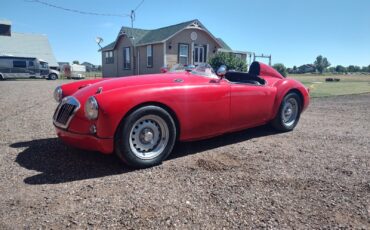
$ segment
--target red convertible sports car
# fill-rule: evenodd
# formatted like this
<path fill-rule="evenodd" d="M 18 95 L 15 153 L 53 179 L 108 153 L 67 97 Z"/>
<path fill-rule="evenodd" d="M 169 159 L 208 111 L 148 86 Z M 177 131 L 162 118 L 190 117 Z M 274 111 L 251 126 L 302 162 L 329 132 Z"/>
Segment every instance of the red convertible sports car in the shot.
<path fill-rule="evenodd" d="M 55 89 L 54 96 L 59 103 L 53 117 L 53 122 L 56 128 L 57 135 L 66 143 L 78 148 L 96 151 L 109 154 L 114 152 L 127 164 L 133 167 L 143 168 L 159 164 L 170 154 L 176 141 L 189 141 L 203 139 L 223 134 L 270 123 L 277 129 L 281 131 L 292 131 L 297 124 L 301 114 L 307 107 L 309 103 L 309 90 L 299 82 L 293 79 L 285 78 L 272 68 L 262 63 L 253 62 L 248 73 L 227 71 L 225 66 L 220 67 L 216 75 L 210 65 L 199 65 L 198 67 L 186 69 L 180 66 L 166 73 L 159 74 L 89 80 L 78 81 L 60 86 Z"/>

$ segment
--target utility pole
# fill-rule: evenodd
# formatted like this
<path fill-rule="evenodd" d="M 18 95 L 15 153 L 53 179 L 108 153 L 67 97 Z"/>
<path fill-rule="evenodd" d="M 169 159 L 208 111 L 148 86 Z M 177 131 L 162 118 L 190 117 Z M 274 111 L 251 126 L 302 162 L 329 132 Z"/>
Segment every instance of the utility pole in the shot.
<path fill-rule="evenodd" d="M 133 23 L 135 19 L 135 11 L 133 10 L 132 9 L 130 14 L 131 24 L 131 38 L 133 46 L 133 50 L 132 54 L 133 58 L 132 63 L 133 70 L 133 74 L 136 75 L 135 73 L 136 71 L 136 62 L 137 62 L 136 58 L 135 39 L 133 29 Z M 139 74 L 138 72 L 137 74 Z"/>
<path fill-rule="evenodd" d="M 271 62 L 272 58 L 271 53 L 270 55 L 266 55 L 263 54 L 259 55 L 254 55 L 254 61 L 256 61 L 256 58 L 264 58 L 269 59 L 269 66 L 271 66 Z"/>

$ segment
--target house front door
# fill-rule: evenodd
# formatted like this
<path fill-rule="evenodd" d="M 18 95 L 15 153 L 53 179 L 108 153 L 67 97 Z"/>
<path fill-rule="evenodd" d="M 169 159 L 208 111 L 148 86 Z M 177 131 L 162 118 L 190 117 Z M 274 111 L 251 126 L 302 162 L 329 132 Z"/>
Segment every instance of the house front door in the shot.
<path fill-rule="evenodd" d="M 194 65 L 198 65 L 206 62 L 205 57 L 205 50 L 203 46 L 194 46 Z"/>

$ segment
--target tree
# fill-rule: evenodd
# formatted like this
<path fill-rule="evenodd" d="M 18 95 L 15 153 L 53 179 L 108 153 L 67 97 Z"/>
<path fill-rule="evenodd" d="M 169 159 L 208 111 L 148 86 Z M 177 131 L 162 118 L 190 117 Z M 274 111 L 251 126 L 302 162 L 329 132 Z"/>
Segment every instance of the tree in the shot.
<path fill-rule="evenodd" d="M 369 72 L 369 71 L 368 67 L 364 66 L 363 66 L 361 70 L 361 72 L 365 72 L 363 73 L 368 72 Z"/>
<path fill-rule="evenodd" d="M 335 68 L 335 71 L 339 73 L 343 73 L 347 72 L 347 71 L 346 67 L 345 67 L 341 65 L 337 65 Z"/>
<path fill-rule="evenodd" d="M 292 71 L 293 73 L 297 73 L 298 69 L 297 66 L 294 65 Z"/>
<path fill-rule="evenodd" d="M 347 70 L 348 68 L 348 72 L 360 72 L 361 71 L 361 67 L 352 65 L 348 66 Z"/>
<path fill-rule="evenodd" d="M 71 63 L 75 64 L 79 64 L 79 61 L 77 60 L 75 60 Z"/>
<path fill-rule="evenodd" d="M 328 58 L 326 58 L 321 55 L 319 55 L 316 59 L 314 63 L 315 68 L 320 72 L 321 75 L 326 69 L 328 67 L 331 65 L 329 61 L 326 59 Z"/>
<path fill-rule="evenodd" d="M 279 72 L 282 76 L 286 77 L 287 75 L 287 70 L 285 66 L 283 66 L 285 65 L 281 63 L 277 63 L 273 65 L 273 68 Z"/>
<path fill-rule="evenodd" d="M 334 67 L 330 67 L 326 70 L 330 73 L 332 73 L 336 72 L 336 68 Z"/>
<path fill-rule="evenodd" d="M 242 59 L 235 56 L 234 54 L 230 53 L 222 52 L 220 52 L 216 54 L 211 58 L 210 57 L 209 63 L 212 67 L 215 71 L 216 70 L 222 65 L 226 65 L 227 69 L 230 70 L 242 71 L 243 72 L 247 71 L 247 66 L 246 61 Z"/>

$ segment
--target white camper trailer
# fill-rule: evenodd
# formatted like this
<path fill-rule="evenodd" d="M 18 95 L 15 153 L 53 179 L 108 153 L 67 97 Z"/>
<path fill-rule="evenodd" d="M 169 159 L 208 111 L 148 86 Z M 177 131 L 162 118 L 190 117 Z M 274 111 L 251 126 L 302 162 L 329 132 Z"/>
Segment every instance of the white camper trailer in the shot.
<path fill-rule="evenodd" d="M 85 78 L 86 70 L 86 66 L 77 64 L 72 64 L 70 69 L 71 71 L 71 78 L 74 79 L 81 79 Z"/>

